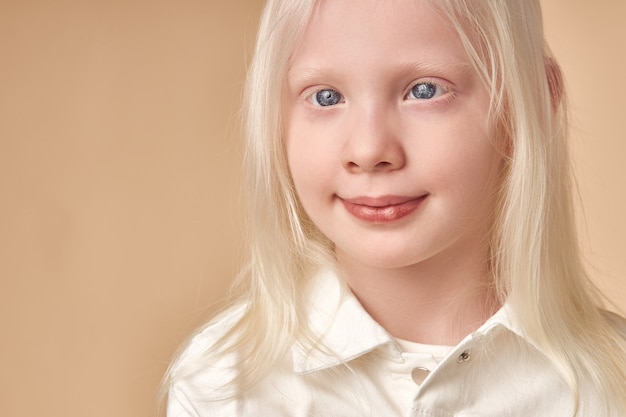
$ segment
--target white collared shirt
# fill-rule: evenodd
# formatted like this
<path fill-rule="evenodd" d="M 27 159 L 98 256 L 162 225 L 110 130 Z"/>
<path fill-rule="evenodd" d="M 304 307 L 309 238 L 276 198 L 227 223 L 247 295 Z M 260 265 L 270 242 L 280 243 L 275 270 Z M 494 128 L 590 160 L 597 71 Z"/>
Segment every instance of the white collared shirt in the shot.
<path fill-rule="evenodd" d="M 324 272 L 317 277 L 309 309 L 309 326 L 327 349 L 320 350 L 304 343 L 294 343 L 290 354 L 263 380 L 243 396 L 221 401 L 211 400 L 211 387 L 219 387 L 233 377 L 235 358 L 230 358 L 217 365 L 203 364 L 199 356 L 215 339 L 232 325 L 240 313 L 233 311 L 195 337 L 183 356 L 181 366 L 204 366 L 191 376 L 178 381 L 170 388 L 167 417 L 384 417 L 388 416 L 427 417 L 572 417 L 574 412 L 573 395 L 549 360 L 511 325 L 506 306 L 450 351 L 444 358 L 424 367 L 424 360 L 403 352 L 399 343 L 368 315 L 355 297 L 341 285 L 333 272 Z M 592 401 L 583 399 L 578 416 L 599 417 Z"/>

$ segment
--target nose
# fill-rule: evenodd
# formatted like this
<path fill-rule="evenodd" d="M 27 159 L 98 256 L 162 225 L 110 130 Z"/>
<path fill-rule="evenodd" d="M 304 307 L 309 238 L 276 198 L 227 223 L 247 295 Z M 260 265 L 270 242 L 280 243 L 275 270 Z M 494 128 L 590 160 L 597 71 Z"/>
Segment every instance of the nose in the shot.
<path fill-rule="evenodd" d="M 378 107 L 356 111 L 351 120 L 351 129 L 347 134 L 347 138 L 343 149 L 342 164 L 345 169 L 352 173 L 367 172 L 388 172 L 402 168 L 406 162 L 406 155 L 398 133 L 397 125 L 391 111 Z"/>

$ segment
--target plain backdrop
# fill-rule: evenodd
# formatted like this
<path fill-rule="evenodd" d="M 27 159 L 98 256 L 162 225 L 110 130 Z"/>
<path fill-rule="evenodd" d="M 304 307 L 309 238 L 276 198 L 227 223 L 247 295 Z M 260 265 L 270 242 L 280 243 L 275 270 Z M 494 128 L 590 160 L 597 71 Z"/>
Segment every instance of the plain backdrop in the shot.
<path fill-rule="evenodd" d="M 42 0 L 20 1 L 0 0 L 0 415 L 4 417 L 140 417 L 157 415 L 156 396 L 161 378 L 175 350 L 190 332 L 223 305 L 227 287 L 238 268 L 241 252 L 238 204 L 240 154 L 239 103 L 243 92 L 242 83 L 261 6 L 261 0 L 153 0 Z M 581 223 L 586 255 L 596 281 L 621 311 L 626 310 L 626 181 L 624 156 L 626 151 L 626 2 L 619 0 L 544 0 L 546 31 L 551 45 L 564 69 L 571 102 L 574 149 L 586 223 Z"/>

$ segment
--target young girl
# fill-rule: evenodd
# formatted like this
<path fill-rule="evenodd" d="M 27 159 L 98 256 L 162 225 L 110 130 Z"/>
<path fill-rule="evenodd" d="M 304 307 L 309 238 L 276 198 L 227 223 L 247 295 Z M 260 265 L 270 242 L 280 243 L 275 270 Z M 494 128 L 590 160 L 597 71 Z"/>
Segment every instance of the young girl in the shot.
<path fill-rule="evenodd" d="M 243 296 L 239 302 L 197 334 L 169 372 L 168 417 L 251 416 L 491 416 L 496 417 L 626 416 L 626 327 L 621 319 L 600 309 L 601 300 L 583 270 L 576 238 L 571 200 L 572 186 L 566 139 L 565 98 L 559 68 L 544 43 L 538 0 L 270 0 L 266 6 L 246 90 L 247 112 L 246 197 L 249 202 L 249 263 L 242 275 Z"/>

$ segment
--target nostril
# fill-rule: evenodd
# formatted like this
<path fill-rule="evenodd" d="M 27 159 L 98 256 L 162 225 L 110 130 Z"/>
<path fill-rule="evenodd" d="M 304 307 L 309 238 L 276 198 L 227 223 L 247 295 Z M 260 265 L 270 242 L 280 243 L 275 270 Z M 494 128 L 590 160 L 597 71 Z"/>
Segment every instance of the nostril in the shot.
<path fill-rule="evenodd" d="M 390 162 L 384 161 L 382 161 L 376 164 L 376 168 L 383 169 L 390 167 L 392 164 Z"/>
<path fill-rule="evenodd" d="M 386 161 L 381 161 L 377 163 L 373 164 L 363 164 L 363 165 L 353 161 L 348 161 L 344 163 L 345 170 L 354 171 L 386 171 L 394 169 L 394 163 Z"/>

